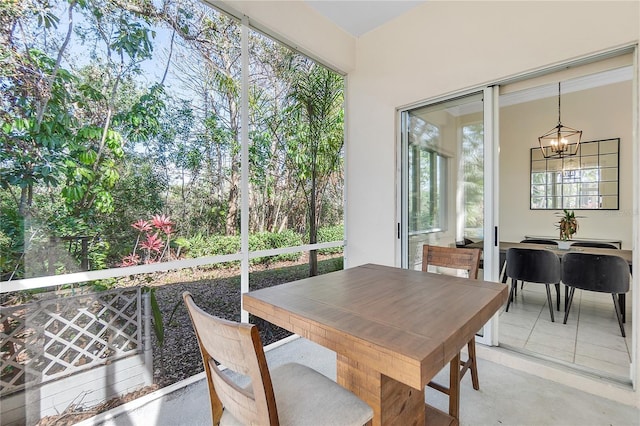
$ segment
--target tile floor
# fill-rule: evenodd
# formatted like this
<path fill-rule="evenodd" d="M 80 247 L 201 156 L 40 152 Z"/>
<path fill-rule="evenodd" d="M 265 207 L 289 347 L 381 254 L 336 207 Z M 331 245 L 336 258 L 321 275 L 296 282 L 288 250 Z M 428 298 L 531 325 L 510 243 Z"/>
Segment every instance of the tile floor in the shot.
<path fill-rule="evenodd" d="M 470 374 L 466 375 L 461 386 L 460 426 L 501 425 L 534 426 L 613 425 L 639 425 L 640 408 L 592 394 L 479 358 L 480 390 L 476 392 L 471 385 Z M 192 378 L 160 390 L 80 423 L 76 426 L 146 426 L 211 425 L 207 387 L 204 372 Z M 335 380 L 336 374 L 336 353 L 300 337 L 270 350 L 265 353 L 271 369 L 288 362 L 298 362 L 309 366 Z M 441 410 L 448 410 L 448 399 L 446 395 L 427 387 L 425 393 L 425 400 Z M 435 378 L 446 384 L 448 371 L 445 367 Z M 603 393 L 607 393 L 607 386 L 602 386 Z"/>
<path fill-rule="evenodd" d="M 626 338 L 622 338 L 617 320 L 611 295 L 602 293 L 576 290 L 567 323 L 563 325 L 564 311 L 564 285 L 560 289 L 560 311 L 554 310 L 555 322 L 551 322 L 547 304 L 545 285 L 526 283 L 523 289 L 518 288 L 518 295 L 506 313 L 504 307 L 500 313 L 499 330 L 500 346 L 552 360 L 579 370 L 627 383 L 629 379 L 631 337 L 631 292 L 626 295 L 626 319 L 625 328 Z M 551 292 L 554 306 L 556 302 L 555 287 L 551 286 Z"/>

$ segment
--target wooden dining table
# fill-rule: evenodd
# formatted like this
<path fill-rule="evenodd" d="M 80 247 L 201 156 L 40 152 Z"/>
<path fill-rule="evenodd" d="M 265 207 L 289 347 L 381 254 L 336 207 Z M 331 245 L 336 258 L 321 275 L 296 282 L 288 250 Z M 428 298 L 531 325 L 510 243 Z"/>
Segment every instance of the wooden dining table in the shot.
<path fill-rule="evenodd" d="M 499 309 L 508 298 L 508 287 L 503 284 L 370 264 L 326 274 L 243 294 L 243 308 L 252 314 L 335 351 L 337 356 L 337 381 L 369 404 L 374 410 L 373 425 L 458 424 L 459 410 L 459 369 L 460 351 L 475 334 Z M 448 362 L 451 366 L 451 394 L 448 414 L 425 404 L 425 387 Z"/>

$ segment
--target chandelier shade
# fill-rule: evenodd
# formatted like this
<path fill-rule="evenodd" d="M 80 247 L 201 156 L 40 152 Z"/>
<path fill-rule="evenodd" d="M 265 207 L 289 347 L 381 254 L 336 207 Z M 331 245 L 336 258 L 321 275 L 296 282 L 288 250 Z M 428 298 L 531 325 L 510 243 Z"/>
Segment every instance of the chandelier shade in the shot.
<path fill-rule="evenodd" d="M 550 130 L 538 138 L 540 148 L 544 158 L 562 158 L 568 156 L 576 155 L 577 154 L 582 134 L 582 131 L 563 125 L 561 121 L 561 89 L 559 81 L 558 86 L 558 124 Z"/>

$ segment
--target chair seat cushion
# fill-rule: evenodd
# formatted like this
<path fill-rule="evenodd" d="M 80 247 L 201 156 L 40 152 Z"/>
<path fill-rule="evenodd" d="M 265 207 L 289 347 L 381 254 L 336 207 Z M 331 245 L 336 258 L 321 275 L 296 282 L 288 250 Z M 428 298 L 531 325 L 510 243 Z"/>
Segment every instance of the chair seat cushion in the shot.
<path fill-rule="evenodd" d="M 354 394 L 313 369 L 297 363 L 288 363 L 273 369 L 270 373 L 274 390 L 280 425 L 284 426 L 289 425 L 321 426 L 336 425 L 363 425 L 373 418 L 373 410 Z M 220 424 L 225 426 L 240 424 L 225 410 L 222 416 Z"/>

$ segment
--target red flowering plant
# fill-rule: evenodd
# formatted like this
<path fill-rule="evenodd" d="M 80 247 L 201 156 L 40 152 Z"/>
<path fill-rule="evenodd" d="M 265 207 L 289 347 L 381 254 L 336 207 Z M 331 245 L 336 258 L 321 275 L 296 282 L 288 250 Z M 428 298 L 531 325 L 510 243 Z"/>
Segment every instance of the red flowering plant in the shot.
<path fill-rule="evenodd" d="M 171 236 L 174 232 L 174 224 L 168 216 L 163 215 L 155 215 L 148 221 L 141 219 L 130 225 L 138 231 L 134 247 L 131 253 L 122 259 L 121 266 L 133 266 L 142 263 L 151 263 L 160 262 L 164 257 L 169 260 L 171 256 L 170 243 Z M 137 254 L 140 249 L 141 253 Z"/>

